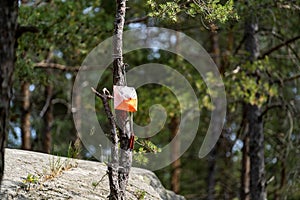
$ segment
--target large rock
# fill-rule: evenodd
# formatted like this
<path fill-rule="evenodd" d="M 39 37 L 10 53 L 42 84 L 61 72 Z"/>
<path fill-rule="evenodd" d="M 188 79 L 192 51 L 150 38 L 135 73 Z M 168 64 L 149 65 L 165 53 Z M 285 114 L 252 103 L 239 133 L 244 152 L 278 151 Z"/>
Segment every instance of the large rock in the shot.
<path fill-rule="evenodd" d="M 106 199 L 109 194 L 109 188 L 108 177 L 105 176 L 107 168 L 103 163 L 80 160 L 58 157 L 35 152 L 12 149 L 6 149 L 5 173 L 0 195 L 0 199 L 46 199 L 48 200 L 53 199 L 57 200 L 62 199 L 70 199 L 79 200 Z M 136 168 L 132 168 L 129 183 L 127 187 L 127 199 L 149 199 L 153 200 L 157 199 L 184 200 L 184 197 L 177 195 L 172 192 L 165 189 L 153 172 L 147 170 Z"/>

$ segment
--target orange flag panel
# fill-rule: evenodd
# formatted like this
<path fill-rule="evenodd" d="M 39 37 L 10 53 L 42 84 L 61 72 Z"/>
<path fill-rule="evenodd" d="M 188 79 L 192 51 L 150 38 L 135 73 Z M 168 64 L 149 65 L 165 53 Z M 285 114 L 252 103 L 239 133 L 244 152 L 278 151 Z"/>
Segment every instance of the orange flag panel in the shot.
<path fill-rule="evenodd" d="M 121 86 L 115 86 L 113 87 L 114 93 L 114 108 L 117 110 L 122 110 L 130 112 L 136 112 L 137 110 L 137 95 L 135 90 L 133 87 Z"/>

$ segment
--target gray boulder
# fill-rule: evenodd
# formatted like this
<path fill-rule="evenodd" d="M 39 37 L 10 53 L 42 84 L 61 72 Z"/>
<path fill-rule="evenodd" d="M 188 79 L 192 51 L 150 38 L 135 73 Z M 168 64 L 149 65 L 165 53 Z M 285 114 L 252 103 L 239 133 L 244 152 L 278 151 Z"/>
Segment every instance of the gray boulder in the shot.
<path fill-rule="evenodd" d="M 0 194 L 0 199 L 16 199 L 20 200 L 33 199 L 43 199 L 52 200 L 68 199 L 81 200 L 106 199 L 109 194 L 109 187 L 108 178 L 106 174 L 107 167 L 103 163 L 66 158 L 28 151 L 12 149 L 6 149 L 5 173 Z M 153 172 L 147 170 L 136 168 L 132 168 L 129 183 L 127 187 L 127 198 L 133 200 L 137 199 L 140 200 L 145 199 L 154 200 L 158 199 L 171 200 L 184 200 L 185 198 L 165 189 L 162 185 L 159 180 Z"/>

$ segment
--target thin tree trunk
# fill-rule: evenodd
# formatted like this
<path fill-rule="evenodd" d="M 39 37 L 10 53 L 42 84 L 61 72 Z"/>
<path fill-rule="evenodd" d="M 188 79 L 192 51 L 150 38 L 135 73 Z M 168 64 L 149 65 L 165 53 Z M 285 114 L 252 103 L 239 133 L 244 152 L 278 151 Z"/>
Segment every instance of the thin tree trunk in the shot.
<path fill-rule="evenodd" d="M 175 193 L 179 193 L 180 191 L 180 184 L 181 166 L 181 162 L 179 157 L 178 159 L 178 155 L 180 151 L 180 140 L 175 140 L 171 147 L 172 155 L 172 157 L 177 158 L 171 165 L 171 190 L 175 192 Z M 171 136 L 173 138 L 175 137 L 178 131 L 180 122 L 178 117 L 174 116 L 171 120 L 170 126 Z M 173 158 L 172 159 L 173 161 Z"/>
<path fill-rule="evenodd" d="M 30 118 L 30 93 L 29 89 L 30 83 L 25 81 L 26 82 L 23 82 L 21 86 L 22 100 L 22 108 L 21 125 L 22 143 L 22 149 L 27 150 L 31 150 L 31 132 L 30 127 L 31 129 Z"/>
<path fill-rule="evenodd" d="M 108 167 L 108 173 L 110 190 L 110 194 L 108 198 L 111 200 L 118 200 L 122 198 L 120 198 L 119 183 L 119 170 L 118 172 L 119 166 L 119 153 L 118 148 L 119 140 L 117 132 L 117 127 L 115 118 L 113 114 L 112 113 L 108 100 L 111 99 L 110 94 L 107 94 L 106 88 L 105 90 L 104 88 L 102 94 L 98 92 L 93 88 L 92 89 L 92 90 L 97 96 L 101 98 L 107 117 L 111 126 L 110 135 L 110 139 L 112 143 L 111 152 L 111 162 L 109 162 Z"/>
<path fill-rule="evenodd" d="M 128 182 L 130 169 L 132 164 L 132 152 L 129 147 L 130 136 L 134 133 L 131 133 L 132 121 L 130 117 L 128 112 L 124 111 L 116 110 L 116 118 L 118 126 L 120 141 L 120 145 L 121 149 L 120 153 L 119 172 L 118 178 L 119 184 L 119 194 L 118 199 L 125 200 L 126 198 L 126 186 Z M 126 0 L 116 0 L 117 7 L 116 10 L 115 22 L 113 44 L 113 58 L 114 56 L 113 65 L 113 85 L 123 86 L 127 85 L 126 80 L 126 76 L 125 69 L 126 65 L 123 62 L 122 47 L 123 43 L 122 38 L 125 19 L 126 7 Z M 110 199 L 116 199 L 115 197 Z"/>
<path fill-rule="evenodd" d="M 46 153 L 51 153 L 52 141 L 52 133 L 53 115 L 53 106 L 51 102 L 52 97 L 53 93 L 53 87 L 52 85 L 48 85 L 45 89 L 46 104 L 47 108 L 44 117 L 43 115 L 44 124 L 44 128 L 42 140 L 42 151 Z"/>
<path fill-rule="evenodd" d="M 16 36 L 17 27 L 18 7 L 18 0 L 1 0 L 0 3 L 0 185 L 3 178 L 4 166 L 4 157 L 6 142 L 6 137 L 8 130 L 9 107 L 12 94 L 12 77 L 14 69 L 15 56 Z"/>
<path fill-rule="evenodd" d="M 247 104 L 245 105 L 246 119 L 249 126 L 248 134 L 249 136 L 249 141 L 250 163 L 250 193 L 251 199 L 256 200 L 262 200 L 266 199 L 265 186 L 265 176 L 264 153 L 264 141 L 263 126 L 263 122 L 261 114 L 262 113 L 261 108 L 256 105 Z M 245 23 L 245 48 L 248 53 L 249 51 L 249 61 L 252 62 L 258 58 L 259 54 L 259 50 L 258 41 L 255 33 L 258 29 L 258 25 L 254 17 L 249 17 Z"/>

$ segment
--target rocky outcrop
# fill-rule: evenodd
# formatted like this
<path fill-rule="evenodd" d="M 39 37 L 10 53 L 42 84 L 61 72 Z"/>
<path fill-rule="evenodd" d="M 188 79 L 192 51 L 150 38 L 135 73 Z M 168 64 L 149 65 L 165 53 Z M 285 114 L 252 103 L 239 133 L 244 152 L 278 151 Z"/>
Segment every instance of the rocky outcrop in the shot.
<path fill-rule="evenodd" d="M 106 199 L 109 194 L 109 187 L 108 178 L 106 174 L 107 166 L 103 163 L 65 158 L 35 152 L 12 149 L 6 149 L 5 173 L 0 195 L 0 199 L 16 199 L 20 200 L 31 199 L 45 199 L 49 200 L 70 199 L 79 200 Z M 159 180 L 153 172 L 147 170 L 136 168 L 132 168 L 129 183 L 127 187 L 127 199 L 147 199 L 151 200 L 160 199 L 184 200 L 185 198 L 165 189 L 162 185 Z"/>

